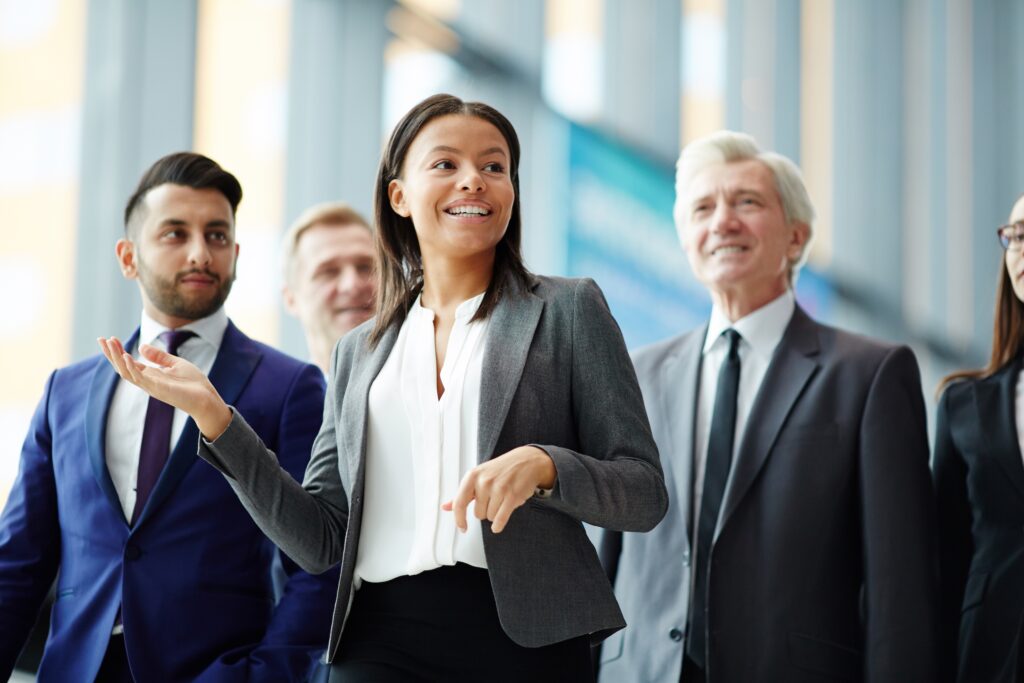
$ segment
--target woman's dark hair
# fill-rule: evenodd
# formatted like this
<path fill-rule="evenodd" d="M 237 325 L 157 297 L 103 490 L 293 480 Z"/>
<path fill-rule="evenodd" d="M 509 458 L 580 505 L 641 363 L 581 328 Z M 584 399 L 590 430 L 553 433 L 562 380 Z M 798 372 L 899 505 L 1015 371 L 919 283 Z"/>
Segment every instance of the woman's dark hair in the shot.
<path fill-rule="evenodd" d="M 1007 267 L 1003 265 L 998 279 L 992 349 L 987 365 L 979 369 L 957 371 L 943 378 L 938 389 L 939 394 L 951 383 L 964 379 L 977 379 L 990 377 L 1015 357 L 1021 349 L 1024 338 L 1024 305 L 1015 294 Z"/>
<path fill-rule="evenodd" d="M 519 185 L 520 148 L 517 135 L 511 123 L 494 108 L 479 102 L 466 102 L 449 94 L 437 94 L 424 100 L 412 108 L 395 127 L 381 158 L 374 193 L 376 231 L 375 244 L 378 286 L 375 326 L 369 337 L 371 348 L 376 345 L 390 326 L 402 324 L 411 305 L 422 289 L 423 283 L 422 259 L 417 238 L 411 218 L 398 215 L 390 205 L 389 184 L 401 176 L 403 164 L 410 146 L 422 129 L 435 118 L 450 115 L 461 115 L 477 117 L 494 125 L 503 136 L 509 148 L 510 157 L 508 169 L 514 192 L 514 200 L 506 232 L 496 248 L 492 278 L 473 320 L 483 319 L 491 312 L 502 294 L 502 287 L 510 276 L 525 283 L 529 276 L 521 255 L 521 238 L 522 234 Z"/>
<path fill-rule="evenodd" d="M 938 387 L 939 394 L 950 384 L 961 379 L 978 379 L 990 377 L 1017 356 L 1024 344 L 1024 304 L 1015 294 L 1011 278 L 1004 259 L 999 269 L 997 288 L 992 347 L 990 357 L 986 366 L 980 369 L 956 371 L 943 378 Z M 1024 198 L 1023 194 L 1016 199 L 1014 205 Z"/>

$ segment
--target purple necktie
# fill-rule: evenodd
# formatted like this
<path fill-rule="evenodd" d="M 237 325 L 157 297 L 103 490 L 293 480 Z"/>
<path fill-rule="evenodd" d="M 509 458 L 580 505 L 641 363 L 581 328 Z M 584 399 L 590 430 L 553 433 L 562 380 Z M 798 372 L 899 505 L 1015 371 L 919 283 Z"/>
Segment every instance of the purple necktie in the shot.
<path fill-rule="evenodd" d="M 136 500 L 131 519 L 132 526 L 136 523 L 145 505 L 168 458 L 174 407 L 150 396 L 146 414 L 139 457 L 136 496 Z M 181 344 L 196 333 L 186 330 L 169 330 L 160 334 L 159 338 L 164 342 L 168 353 L 176 354 Z"/>

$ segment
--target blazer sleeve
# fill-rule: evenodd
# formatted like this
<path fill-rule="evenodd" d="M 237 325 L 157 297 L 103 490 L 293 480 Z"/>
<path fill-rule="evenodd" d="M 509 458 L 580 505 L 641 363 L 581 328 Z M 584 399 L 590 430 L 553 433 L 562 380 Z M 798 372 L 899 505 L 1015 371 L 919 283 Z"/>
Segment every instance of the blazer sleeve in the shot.
<path fill-rule="evenodd" d="M 934 503 L 928 467 L 928 452 L 924 405 L 916 360 L 909 348 L 899 347 L 889 352 L 878 366 L 867 393 L 859 434 L 861 517 L 863 540 L 865 631 L 865 681 L 928 681 L 937 680 L 935 638 L 937 607 Z"/>
<path fill-rule="evenodd" d="M 948 675 L 947 680 L 955 679 L 961 609 L 966 581 L 973 552 L 973 542 L 971 533 L 972 515 L 967 490 L 967 470 L 965 462 L 952 437 L 953 417 L 950 406 L 955 386 L 947 389 L 940 399 L 937 411 L 932 474 L 938 507 L 939 549 L 941 588 L 940 592 L 939 645 L 942 661 L 941 670 Z"/>
<path fill-rule="evenodd" d="M 303 570 L 318 575 L 340 562 L 348 519 L 348 499 L 339 471 L 335 415 L 340 399 L 334 386 L 340 345 L 335 348 L 331 366 L 332 381 L 323 404 L 322 423 L 312 445 L 312 452 L 301 485 L 280 465 L 277 457 L 234 409 L 232 420 L 225 432 L 212 443 L 200 438 L 198 454 L 223 473 L 254 521 L 275 544 Z"/>
<path fill-rule="evenodd" d="M 52 456 L 52 437 L 48 414 L 48 407 L 57 372 L 48 379 L 43 396 L 34 413 L 20 456 L 19 471 L 0 519 L 0 681 L 8 679 L 57 572 L 61 547 Z"/>
<path fill-rule="evenodd" d="M 218 661 L 198 678 L 198 682 L 234 680 L 265 683 L 284 681 L 305 681 L 326 645 L 338 577 L 336 570 L 316 576 L 304 572 L 287 556 L 282 555 L 281 562 L 287 578 L 280 597 L 261 641 L 250 647 L 222 654 Z M 316 368 L 306 365 L 287 389 L 279 418 L 277 444 L 277 461 L 281 465 L 274 470 L 275 475 L 295 481 L 295 477 L 301 477 L 317 433 L 324 397 L 323 379 Z"/>
<path fill-rule="evenodd" d="M 557 471 L 556 488 L 548 504 L 582 521 L 596 526 L 623 531 L 647 531 L 653 528 L 666 514 L 668 500 L 658 453 L 650 427 L 634 368 L 619 329 L 598 286 L 590 279 L 577 282 L 573 300 L 571 397 L 580 451 L 554 445 L 535 444 L 551 456 Z"/>

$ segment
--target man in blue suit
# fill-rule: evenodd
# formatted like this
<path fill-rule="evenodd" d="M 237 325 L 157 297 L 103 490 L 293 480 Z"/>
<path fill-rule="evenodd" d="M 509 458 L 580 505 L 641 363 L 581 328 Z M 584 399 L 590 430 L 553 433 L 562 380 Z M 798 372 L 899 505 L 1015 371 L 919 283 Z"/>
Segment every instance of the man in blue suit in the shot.
<path fill-rule="evenodd" d="M 19 473 L 0 521 L 0 680 L 6 681 L 55 575 L 57 583 L 49 635 L 38 675 L 38 681 L 192 682 L 304 681 L 325 645 L 337 575 L 310 576 L 282 557 L 287 580 L 276 604 L 271 573 L 277 550 L 258 530 L 221 474 L 196 458 L 198 432 L 192 420 L 120 380 L 100 355 L 55 371 L 48 380 L 22 449 Z M 233 221 L 242 192 L 237 180 L 208 158 L 187 152 L 163 157 L 146 172 L 125 210 L 126 235 L 115 247 L 123 276 L 138 281 L 144 309 L 140 326 L 127 345 L 136 350 L 140 340 L 177 353 L 203 368 L 221 395 L 237 407 L 290 474 L 300 480 L 321 420 L 324 391 L 322 372 L 246 337 L 228 319 L 222 307 L 234 281 L 237 255 Z"/>

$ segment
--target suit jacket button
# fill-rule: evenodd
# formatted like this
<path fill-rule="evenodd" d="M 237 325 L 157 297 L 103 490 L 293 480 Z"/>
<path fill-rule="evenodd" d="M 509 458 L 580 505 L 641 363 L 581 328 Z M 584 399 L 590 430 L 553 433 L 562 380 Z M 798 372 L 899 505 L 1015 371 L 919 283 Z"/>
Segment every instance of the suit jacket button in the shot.
<path fill-rule="evenodd" d="M 672 628 L 669 632 L 669 636 L 671 640 L 675 642 L 679 642 L 683 639 L 683 635 L 682 631 L 677 628 Z"/>
<path fill-rule="evenodd" d="M 126 560 L 132 561 L 136 560 L 140 558 L 142 553 L 140 549 L 136 545 L 132 544 L 126 545 L 124 555 Z"/>
<path fill-rule="evenodd" d="M 683 564 L 686 568 L 690 566 L 690 561 L 691 555 L 689 550 L 683 552 Z"/>

